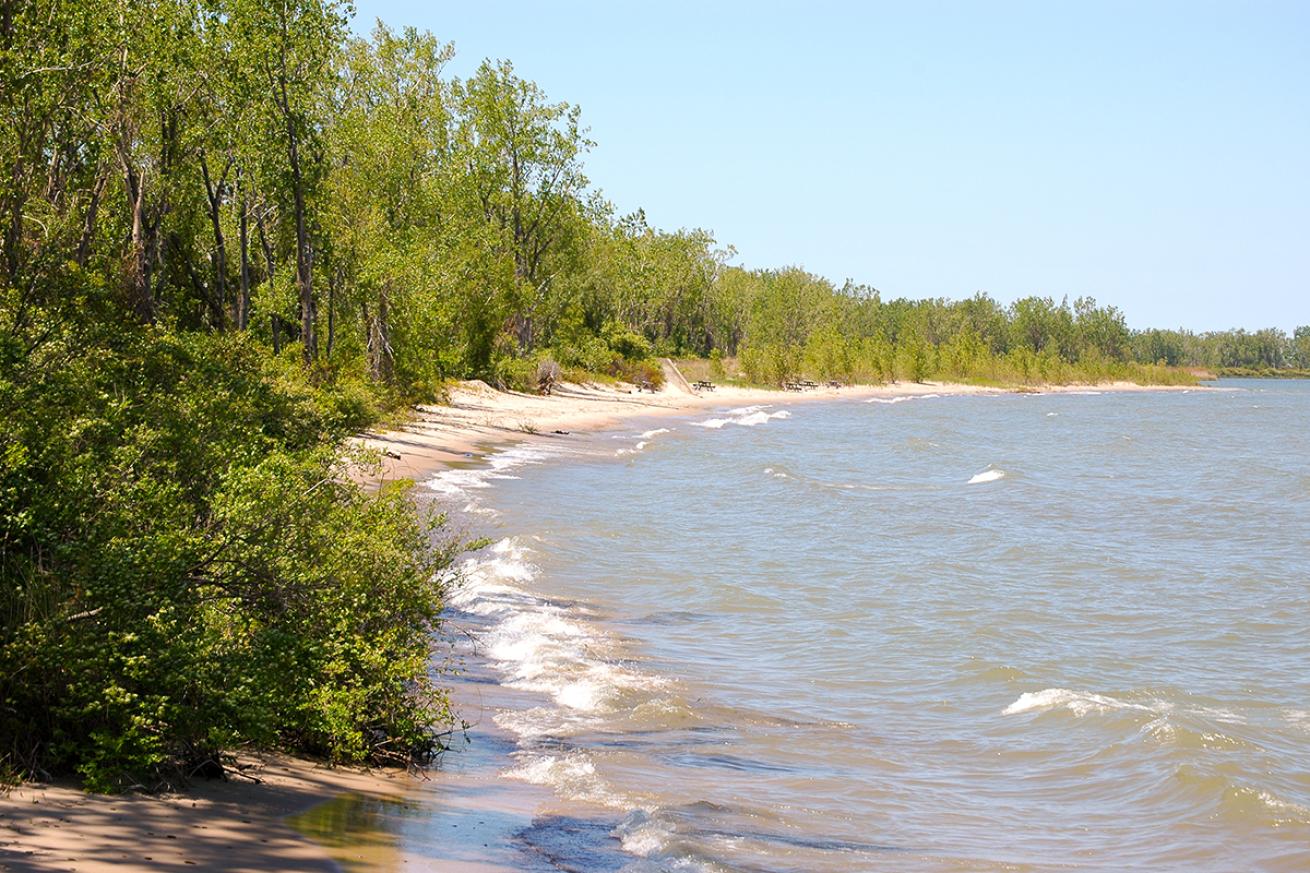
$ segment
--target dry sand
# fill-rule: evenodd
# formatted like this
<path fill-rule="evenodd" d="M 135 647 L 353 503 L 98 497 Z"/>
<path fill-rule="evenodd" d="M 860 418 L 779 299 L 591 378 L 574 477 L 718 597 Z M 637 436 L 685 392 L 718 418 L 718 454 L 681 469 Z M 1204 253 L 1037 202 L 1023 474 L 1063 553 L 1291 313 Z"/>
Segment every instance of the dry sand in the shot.
<path fill-rule="evenodd" d="M 258 781 L 197 782 L 187 795 L 87 795 L 72 784 L 26 785 L 0 796 L 0 871 L 263 870 L 422 869 L 484 872 L 513 870 L 514 857 L 508 846 L 515 831 L 552 802 L 544 790 L 498 779 L 493 755 L 480 754 L 476 743 L 471 751 L 445 757 L 451 762 L 425 779 L 397 772 L 321 767 L 306 761 L 274 756 L 259 760 Z M 562 385 L 549 397 L 497 391 L 477 381 L 462 383 L 451 392 L 449 405 L 419 407 L 412 421 L 394 430 L 362 436 L 360 442 L 383 453 L 381 479 L 420 479 L 451 464 L 468 461 L 494 447 L 522 441 L 564 439 L 573 432 L 604 429 L 632 419 L 690 413 L 698 409 L 932 394 L 995 394 L 999 389 L 938 383 L 820 388 L 800 393 L 724 386 L 713 391 L 693 392 L 666 363 L 666 387 L 657 393 L 637 392 L 628 386 Z M 381 819 L 406 816 L 421 791 L 429 838 L 420 857 L 395 848 Z M 1093 386 L 1062 386 L 1042 389 L 1053 392 L 1162 390 L 1121 383 Z"/>
<path fill-rule="evenodd" d="M 819 388 L 800 392 L 721 386 L 712 391 L 691 391 L 676 370 L 666 362 L 666 387 L 655 393 L 639 392 L 627 385 L 614 386 L 563 384 L 550 396 L 498 391 L 477 380 L 461 383 L 451 391 L 447 405 L 417 407 L 412 420 L 393 430 L 365 435 L 359 442 L 382 453 L 381 480 L 408 478 L 418 481 L 452 463 L 466 462 L 491 448 L 519 442 L 561 439 L 573 433 L 611 428 L 631 419 L 684 414 L 700 409 L 739 407 L 760 404 L 786 405 L 827 400 L 885 398 L 931 394 L 970 395 L 1012 393 L 1006 389 L 937 382 Z M 1095 385 L 1046 386 L 1036 390 L 1050 393 L 1186 390 L 1179 388 L 1118 382 Z"/>

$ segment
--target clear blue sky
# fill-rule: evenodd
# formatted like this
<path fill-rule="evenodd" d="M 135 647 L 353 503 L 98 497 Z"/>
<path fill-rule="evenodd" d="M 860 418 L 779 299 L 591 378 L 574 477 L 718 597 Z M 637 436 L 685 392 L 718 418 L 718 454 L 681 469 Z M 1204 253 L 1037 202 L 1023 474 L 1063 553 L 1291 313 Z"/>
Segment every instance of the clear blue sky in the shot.
<path fill-rule="evenodd" d="M 1005 302 L 1027 294 L 1090 296 L 1123 308 L 1131 327 L 1178 326 L 1199 330 L 1310 324 L 1310 2 L 985 2 L 805 3 L 745 2 L 422 2 L 358 0 L 355 29 L 367 33 L 374 19 L 426 29 L 457 47 L 452 74 L 466 75 L 484 58 L 508 58 L 553 99 L 578 104 L 598 146 L 588 159 L 589 176 L 622 213 L 641 207 L 658 228 L 705 227 L 739 252 L 736 262 L 748 266 L 800 265 L 839 283 L 848 277 L 879 287 L 885 297 L 967 296 L 980 289 Z"/>

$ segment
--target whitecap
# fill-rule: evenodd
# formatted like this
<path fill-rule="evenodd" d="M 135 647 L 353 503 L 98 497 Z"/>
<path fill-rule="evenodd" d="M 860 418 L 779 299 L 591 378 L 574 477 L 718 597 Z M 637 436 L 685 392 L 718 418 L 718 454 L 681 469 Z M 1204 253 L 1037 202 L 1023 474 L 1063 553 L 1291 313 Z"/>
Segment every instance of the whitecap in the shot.
<path fill-rule="evenodd" d="M 766 407 L 745 407 L 728 411 L 732 417 L 719 417 L 691 423 L 696 426 L 712 429 L 720 429 L 729 424 L 748 427 L 761 425 L 776 419 L 786 419 L 791 417 L 790 411 L 782 410 L 771 412 L 765 411 Z"/>
<path fill-rule="evenodd" d="M 979 484 L 991 482 L 1003 479 L 1007 475 L 1004 470 L 990 468 L 976 474 L 968 480 L 967 484 Z"/>
<path fill-rule="evenodd" d="M 502 773 L 505 777 L 552 788 L 558 794 L 569 799 L 585 801 L 615 808 L 625 808 L 627 804 L 612 792 L 596 771 L 593 763 L 585 752 L 576 751 L 566 755 L 558 756 L 517 753 L 518 764 Z"/>
<path fill-rule="evenodd" d="M 515 446 L 487 457 L 483 466 L 469 469 L 451 469 L 439 471 L 422 484 L 430 490 L 452 497 L 467 497 L 471 504 L 475 499 L 470 491 L 490 488 L 492 480 L 506 480 L 520 478 L 509 474 L 511 470 L 527 465 L 541 463 L 553 453 L 544 446 L 535 446 Z"/>
<path fill-rule="evenodd" d="M 1062 707 L 1066 708 L 1076 716 L 1081 717 L 1089 713 L 1102 713 L 1122 709 L 1129 709 L 1152 712 L 1150 707 L 1118 700 L 1107 696 L 1061 688 L 1049 688 L 1036 692 L 1025 692 L 1002 711 L 1002 715 L 1011 715 L 1034 711 L 1045 711 Z"/>
<path fill-rule="evenodd" d="M 622 849 L 630 854 L 647 857 L 665 850 L 675 832 L 668 822 L 654 816 L 644 810 L 635 810 L 615 828 L 615 834 L 619 837 Z"/>

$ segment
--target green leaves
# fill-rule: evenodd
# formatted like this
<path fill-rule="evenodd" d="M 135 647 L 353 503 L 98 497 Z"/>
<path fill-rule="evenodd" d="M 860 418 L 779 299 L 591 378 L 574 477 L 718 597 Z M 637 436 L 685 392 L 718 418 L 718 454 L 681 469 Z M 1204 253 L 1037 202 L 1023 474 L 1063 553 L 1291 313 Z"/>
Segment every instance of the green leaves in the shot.
<path fill-rule="evenodd" d="M 239 743 L 283 744 L 341 759 L 422 755 L 430 745 L 430 726 L 449 722 L 444 697 L 430 685 L 426 661 L 441 605 L 440 570 L 451 559 L 449 550 L 431 541 L 435 520 L 424 519 L 403 488 L 365 494 L 346 476 L 336 443 L 359 423 L 357 414 L 341 414 L 340 386 L 325 392 L 308 385 L 301 370 L 268 359 L 248 336 L 176 332 L 126 325 L 76 359 L 29 357 L 8 373 L 14 392 L 5 400 L 0 465 L 0 754 L 13 765 L 78 771 L 94 789 L 157 783 L 176 764 L 206 760 Z M 47 349 L 85 333 L 69 326 Z"/>

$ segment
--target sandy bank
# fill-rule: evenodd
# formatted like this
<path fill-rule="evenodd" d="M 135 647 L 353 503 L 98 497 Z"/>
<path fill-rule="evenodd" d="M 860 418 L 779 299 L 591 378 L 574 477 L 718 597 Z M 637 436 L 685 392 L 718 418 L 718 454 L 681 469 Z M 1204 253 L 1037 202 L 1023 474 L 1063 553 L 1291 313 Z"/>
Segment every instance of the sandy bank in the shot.
<path fill-rule="evenodd" d="M 762 405 L 788 405 L 824 401 L 935 395 L 980 395 L 1014 393 L 1009 389 L 939 382 L 823 387 L 802 392 L 720 386 L 712 391 L 695 392 L 676 387 L 678 380 L 669 377 L 664 388 L 656 393 L 638 392 L 630 386 L 563 384 L 550 396 L 498 391 L 476 380 L 462 383 L 451 391 L 448 404 L 416 407 L 414 418 L 399 428 L 365 435 L 360 443 L 383 453 L 381 479 L 409 478 L 418 481 L 453 463 L 466 462 L 493 447 L 523 442 L 559 440 L 575 433 L 613 428 L 628 420 L 690 413 L 694 410 Z M 1047 386 L 1023 390 L 1053 393 L 1189 390 L 1171 386 L 1140 386 L 1126 381 L 1093 385 Z"/>

